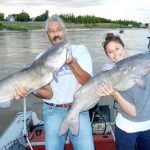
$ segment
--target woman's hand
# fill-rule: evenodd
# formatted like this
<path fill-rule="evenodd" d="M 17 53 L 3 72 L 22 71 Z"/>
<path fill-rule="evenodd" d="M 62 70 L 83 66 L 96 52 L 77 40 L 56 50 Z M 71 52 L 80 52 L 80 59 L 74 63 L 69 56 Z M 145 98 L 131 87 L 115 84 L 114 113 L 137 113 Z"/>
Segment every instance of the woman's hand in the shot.
<path fill-rule="evenodd" d="M 114 97 L 116 93 L 116 92 L 113 88 L 111 84 L 111 83 L 110 81 L 108 85 L 107 85 L 104 83 L 100 84 L 96 92 L 99 96 L 113 96 Z"/>
<path fill-rule="evenodd" d="M 14 88 L 14 96 L 16 100 L 18 100 L 22 98 L 27 96 L 29 94 L 26 89 L 22 86 L 20 85 L 16 85 Z"/>
<path fill-rule="evenodd" d="M 131 104 L 125 99 L 124 99 L 118 91 L 114 90 L 110 82 L 109 83 L 108 85 L 107 85 L 103 83 L 104 84 L 100 84 L 96 92 L 99 96 L 113 96 L 114 100 L 119 104 L 122 110 L 126 113 L 131 116 L 136 116 L 136 111 L 135 106 Z"/>

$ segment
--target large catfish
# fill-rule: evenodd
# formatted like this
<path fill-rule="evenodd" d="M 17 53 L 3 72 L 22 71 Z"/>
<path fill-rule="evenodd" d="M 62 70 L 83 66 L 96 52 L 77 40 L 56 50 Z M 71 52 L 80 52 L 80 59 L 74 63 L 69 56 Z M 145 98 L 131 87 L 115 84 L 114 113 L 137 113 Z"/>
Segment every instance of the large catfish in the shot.
<path fill-rule="evenodd" d="M 150 53 L 143 53 L 132 56 L 120 61 L 113 66 L 111 70 L 103 71 L 97 74 L 93 77 L 76 92 L 74 96 L 74 100 L 72 106 L 65 119 L 60 129 L 59 135 L 60 134 L 61 135 L 65 133 L 69 128 L 72 133 L 72 134 L 76 135 L 78 134 L 79 122 L 79 116 L 80 112 L 89 110 L 89 109 L 93 107 L 99 102 L 100 98 L 96 93 L 96 91 L 99 85 L 103 83 L 107 84 L 111 83 L 113 88 L 119 91 L 123 91 L 127 90 L 131 88 L 136 84 L 142 88 L 144 88 L 144 82 L 142 79 L 142 77 L 150 72 Z"/>
<path fill-rule="evenodd" d="M 13 92 L 15 84 L 16 85 L 21 85 L 26 88 L 29 93 L 46 85 L 52 81 L 53 79 L 57 80 L 57 74 L 61 67 L 65 64 L 67 57 L 71 56 L 70 45 L 68 42 L 64 41 L 60 43 L 52 47 L 47 50 L 29 66 L 19 71 L 9 75 L 6 77 L 0 80 L 0 108 L 5 108 L 10 107 L 12 102 L 13 102 L 14 97 Z"/>

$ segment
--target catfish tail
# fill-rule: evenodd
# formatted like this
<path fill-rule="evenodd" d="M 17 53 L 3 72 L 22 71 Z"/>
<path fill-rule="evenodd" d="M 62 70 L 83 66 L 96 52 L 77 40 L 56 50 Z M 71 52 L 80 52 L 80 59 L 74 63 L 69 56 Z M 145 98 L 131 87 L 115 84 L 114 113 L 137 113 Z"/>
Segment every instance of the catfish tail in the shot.
<path fill-rule="evenodd" d="M 70 131 L 73 135 L 78 135 L 79 131 L 79 117 L 78 116 L 73 120 L 69 120 L 66 118 L 63 122 L 62 124 L 59 132 L 59 136 L 64 135 L 69 129 Z"/>

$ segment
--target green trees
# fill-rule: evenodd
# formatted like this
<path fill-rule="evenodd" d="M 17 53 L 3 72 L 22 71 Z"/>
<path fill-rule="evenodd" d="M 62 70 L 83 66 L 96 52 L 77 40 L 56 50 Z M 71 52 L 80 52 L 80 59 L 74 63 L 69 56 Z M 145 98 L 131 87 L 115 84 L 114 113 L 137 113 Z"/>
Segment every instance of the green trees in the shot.
<path fill-rule="evenodd" d="M 28 13 L 24 12 L 19 13 L 21 14 L 15 14 L 7 15 L 9 16 L 5 19 L 8 20 L 9 20 L 9 19 L 12 15 L 15 19 L 15 21 L 25 22 L 30 21 L 30 17 Z"/>
<path fill-rule="evenodd" d="M 4 14 L 2 13 L 0 13 L 0 21 L 4 21 Z"/>
<path fill-rule="evenodd" d="M 113 23 L 121 25 L 128 26 L 130 24 L 132 24 L 133 27 L 140 27 L 141 22 L 140 24 L 140 22 L 125 20 L 119 20 L 113 21 L 109 19 L 98 17 L 91 15 L 87 15 L 83 16 L 79 15 L 80 16 L 75 16 L 72 14 L 60 14 L 62 15 L 58 15 L 67 23 L 71 23 L 80 24 L 92 24 L 107 23 Z"/>
<path fill-rule="evenodd" d="M 104 23 L 109 24 L 113 23 L 114 24 L 117 26 L 128 27 L 129 27 L 129 25 L 133 27 L 141 27 L 139 26 L 143 23 L 139 22 L 138 22 L 130 20 L 131 21 L 127 20 L 112 20 L 104 18 L 93 16 L 95 15 L 90 15 L 80 16 L 82 15 L 76 16 L 72 14 L 60 14 L 62 15 L 58 15 L 67 23 L 82 24 L 86 26 L 91 26 L 91 25 L 95 26 L 95 27 L 100 25 Z M 23 11 L 19 14 L 12 14 L 8 16 L 14 16 L 16 22 L 17 21 L 25 22 L 30 21 L 39 21 L 43 22 L 44 21 L 48 18 L 49 14 L 48 10 L 46 10 L 45 13 L 42 14 L 38 16 L 34 19 L 31 19 L 28 13 L 27 13 Z M 4 14 L 2 13 L 0 13 L 0 21 L 4 21 L 5 20 L 4 18 Z"/>
<path fill-rule="evenodd" d="M 16 15 L 17 16 L 16 20 L 18 21 L 22 21 L 20 22 L 25 21 L 30 21 L 30 17 L 28 13 L 24 12 L 21 13 Z"/>
<path fill-rule="evenodd" d="M 73 14 L 62 14 L 60 15 L 59 15 L 65 22 L 70 23 L 78 23 L 82 24 L 82 23 L 86 24 L 90 24 L 103 23 L 111 23 L 111 20 L 103 18 L 98 17 L 91 15 L 93 16 L 89 15 L 82 16 L 80 15 L 75 17 Z"/>
<path fill-rule="evenodd" d="M 36 17 L 35 20 L 36 21 L 45 21 L 48 17 L 48 11 L 47 11 L 41 15 Z"/>

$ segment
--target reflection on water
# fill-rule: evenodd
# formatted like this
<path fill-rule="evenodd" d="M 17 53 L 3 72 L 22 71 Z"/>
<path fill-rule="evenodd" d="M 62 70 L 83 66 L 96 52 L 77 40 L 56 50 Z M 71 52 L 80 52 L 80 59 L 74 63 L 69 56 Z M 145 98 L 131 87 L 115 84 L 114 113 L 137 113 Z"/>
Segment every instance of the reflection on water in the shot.
<path fill-rule="evenodd" d="M 44 31 L 35 30 L 37 31 L 25 32 L 10 32 L 6 31 L 4 32 L 0 32 L 0 78 L 2 78 L 7 75 L 17 70 L 26 64 L 31 63 L 36 55 L 40 52 L 47 49 L 50 45 L 45 35 Z M 128 50 L 127 51 L 129 55 L 130 55 L 141 52 L 148 51 L 147 47 L 148 43 L 148 39 L 149 33 L 148 29 L 124 29 L 124 33 L 120 35 L 119 33 L 120 29 L 102 29 L 98 30 L 72 30 L 68 31 L 68 38 L 71 43 L 76 44 L 84 44 L 89 50 L 93 59 L 94 73 L 97 73 L 100 69 L 102 64 L 107 61 L 107 59 L 103 50 L 101 43 L 103 42 L 105 35 L 109 32 L 113 32 L 114 34 L 119 34 L 125 44 Z M 3 110 L 1 108 L 0 113 L 0 117 L 4 116 L 8 116 L 8 120 L 0 120 L 0 131 L 7 127 L 3 126 L 3 125 L 7 125 L 10 120 L 12 120 L 13 119 L 9 119 L 17 112 L 22 110 L 22 102 L 18 102 L 11 108 Z M 28 109 L 31 109 L 36 111 L 40 106 L 41 108 L 41 100 L 36 100 L 31 95 L 28 102 Z"/>

